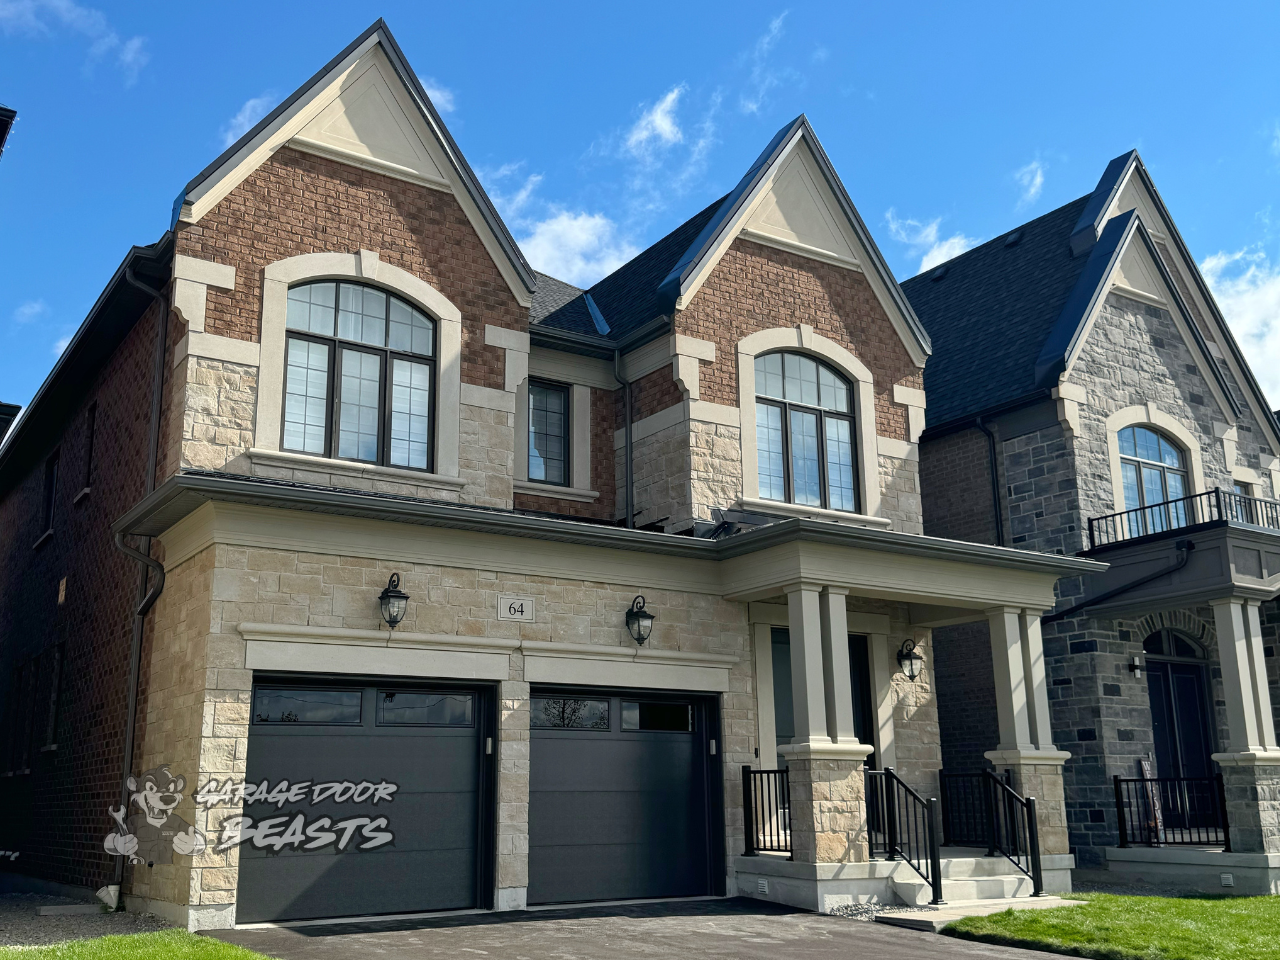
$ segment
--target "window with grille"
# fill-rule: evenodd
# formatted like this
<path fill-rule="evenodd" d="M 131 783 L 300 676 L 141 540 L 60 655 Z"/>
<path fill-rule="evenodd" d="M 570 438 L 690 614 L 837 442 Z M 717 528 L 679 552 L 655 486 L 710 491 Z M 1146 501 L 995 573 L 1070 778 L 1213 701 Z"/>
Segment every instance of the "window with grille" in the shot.
<path fill-rule="evenodd" d="M 568 386 L 531 380 L 529 384 L 529 463 L 528 475 L 530 480 L 557 485 L 567 485 L 569 481 L 569 410 L 570 394 Z"/>

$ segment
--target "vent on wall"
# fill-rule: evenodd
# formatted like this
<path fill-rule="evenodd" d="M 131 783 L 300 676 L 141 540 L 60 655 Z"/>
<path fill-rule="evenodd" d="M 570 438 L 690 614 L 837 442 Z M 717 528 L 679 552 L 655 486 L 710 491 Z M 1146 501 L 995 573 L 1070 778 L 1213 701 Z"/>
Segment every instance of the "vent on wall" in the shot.
<path fill-rule="evenodd" d="M 769 891 L 769 883 L 767 878 L 762 877 L 757 879 L 757 893 L 768 895 Z"/>
<path fill-rule="evenodd" d="M 1223 873 L 1220 875 L 1221 887 L 1234 887 L 1234 877 L 1232 873 Z"/>

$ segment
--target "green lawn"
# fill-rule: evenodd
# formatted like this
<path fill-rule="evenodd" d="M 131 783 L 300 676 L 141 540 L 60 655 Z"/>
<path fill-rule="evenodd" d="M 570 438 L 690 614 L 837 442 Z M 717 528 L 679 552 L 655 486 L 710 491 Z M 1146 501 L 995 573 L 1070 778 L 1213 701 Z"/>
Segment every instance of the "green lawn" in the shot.
<path fill-rule="evenodd" d="M 1087 900 L 1086 905 L 1042 910 L 1007 911 L 983 917 L 969 917 L 949 925 L 944 932 L 961 938 L 1103 960 L 1280 960 L 1280 897 L 1216 897 L 1176 898 L 1098 894 L 1074 894 L 1071 899 Z"/>
<path fill-rule="evenodd" d="M 13 947 L 0 947 L 0 957 L 10 956 L 24 960 L 267 960 L 261 954 L 213 939 L 174 929 L 152 933 L 108 936 L 84 940 L 68 941 L 50 946 L 29 948 Z"/>

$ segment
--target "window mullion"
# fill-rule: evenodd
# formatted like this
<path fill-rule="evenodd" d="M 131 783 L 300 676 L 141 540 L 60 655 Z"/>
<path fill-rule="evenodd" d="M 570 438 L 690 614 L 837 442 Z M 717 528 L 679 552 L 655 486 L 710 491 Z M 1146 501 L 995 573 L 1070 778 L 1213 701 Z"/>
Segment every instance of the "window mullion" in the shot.
<path fill-rule="evenodd" d="M 783 400 L 780 404 L 782 415 L 782 428 L 784 471 L 784 494 L 785 502 L 794 503 L 794 489 L 793 485 L 791 429 L 790 404 Z"/>
<path fill-rule="evenodd" d="M 826 413 L 820 409 L 817 413 L 817 436 L 820 494 L 821 505 L 825 509 L 829 509 L 830 503 L 828 476 L 826 460 L 826 438 L 825 423 Z"/>

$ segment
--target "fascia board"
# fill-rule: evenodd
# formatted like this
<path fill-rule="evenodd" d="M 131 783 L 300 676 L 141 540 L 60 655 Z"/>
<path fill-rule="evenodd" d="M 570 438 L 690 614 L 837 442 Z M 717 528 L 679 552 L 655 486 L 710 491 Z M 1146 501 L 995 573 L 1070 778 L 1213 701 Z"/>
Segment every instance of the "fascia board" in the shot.
<path fill-rule="evenodd" d="M 1071 234 L 1070 241 L 1073 256 L 1080 256 L 1099 240 L 1103 227 L 1103 220 L 1114 199 L 1123 188 L 1132 166 L 1140 161 L 1136 149 L 1130 151 L 1112 160 L 1107 166 Z"/>

